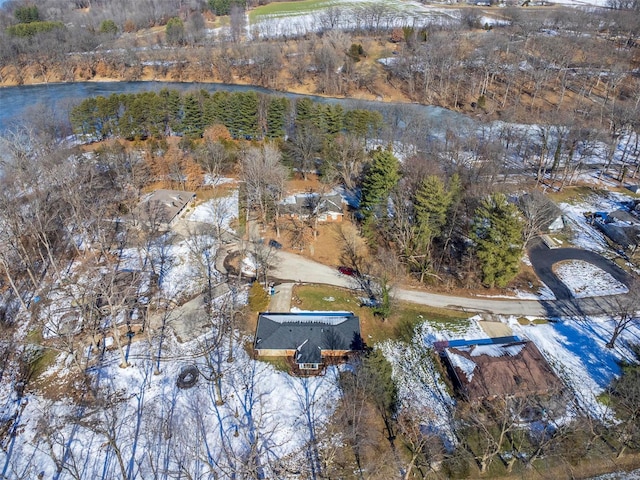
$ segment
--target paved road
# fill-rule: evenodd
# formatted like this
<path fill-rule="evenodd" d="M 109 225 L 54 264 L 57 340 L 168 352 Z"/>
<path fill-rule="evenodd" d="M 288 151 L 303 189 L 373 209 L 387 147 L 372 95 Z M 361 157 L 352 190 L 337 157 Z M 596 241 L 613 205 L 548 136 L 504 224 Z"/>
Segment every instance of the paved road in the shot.
<path fill-rule="evenodd" d="M 603 315 L 621 311 L 625 308 L 623 304 L 631 299 L 624 295 L 576 299 L 572 297 L 566 286 L 553 274 L 552 265 L 560 260 L 575 259 L 587 261 L 608 272 L 617 279 L 628 286 L 635 285 L 635 280 L 612 262 L 593 252 L 579 249 L 549 249 L 541 242 L 533 247 L 529 253 L 534 269 L 540 278 L 554 292 L 557 300 L 541 301 L 536 300 L 468 297 L 460 297 L 400 288 L 395 288 L 395 296 L 400 300 L 436 307 L 472 312 L 522 316 L 559 317 L 581 317 L 589 315 Z M 298 255 L 278 250 L 275 261 L 275 266 L 270 273 L 271 279 L 284 282 L 324 284 L 354 289 L 358 287 L 357 283 L 353 278 L 340 274 L 336 268 L 330 267 Z"/>
<path fill-rule="evenodd" d="M 621 310 L 621 302 L 626 298 L 622 295 L 578 299 L 568 298 L 551 301 L 540 301 L 536 300 L 459 297 L 401 288 L 395 290 L 395 297 L 401 300 L 434 307 L 454 309 L 469 312 L 483 312 L 496 314 L 524 316 L 559 317 L 580 317 L 588 315 L 601 315 Z M 339 273 L 336 269 L 297 255 L 286 252 L 277 252 L 276 267 L 271 274 L 273 278 L 283 281 L 291 281 L 299 283 L 318 283 L 350 288 L 356 287 L 354 280 Z"/>

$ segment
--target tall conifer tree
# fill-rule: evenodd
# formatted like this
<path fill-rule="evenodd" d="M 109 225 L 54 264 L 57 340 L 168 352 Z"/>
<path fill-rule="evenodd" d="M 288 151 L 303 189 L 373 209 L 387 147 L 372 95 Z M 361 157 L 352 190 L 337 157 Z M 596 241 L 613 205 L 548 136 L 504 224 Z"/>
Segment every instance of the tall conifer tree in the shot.
<path fill-rule="evenodd" d="M 522 233 L 524 228 L 516 205 L 507 202 L 506 195 L 499 193 L 495 193 L 486 198 L 476 210 L 473 223 L 472 238 L 476 244 L 476 254 L 481 264 L 484 284 L 490 287 L 504 287 L 514 278 L 518 271 L 523 247 Z"/>

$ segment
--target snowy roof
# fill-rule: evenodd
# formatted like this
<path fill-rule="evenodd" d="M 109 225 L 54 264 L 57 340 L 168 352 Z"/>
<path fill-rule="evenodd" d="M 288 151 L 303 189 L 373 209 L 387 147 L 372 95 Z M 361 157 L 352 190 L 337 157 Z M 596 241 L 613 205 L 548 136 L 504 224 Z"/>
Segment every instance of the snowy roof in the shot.
<path fill-rule="evenodd" d="M 170 223 L 195 196 L 195 192 L 160 189 L 152 192 L 144 196 L 136 207 L 134 214 L 141 221 L 145 223 Z"/>
<path fill-rule="evenodd" d="M 322 363 L 321 352 L 327 350 L 339 350 L 344 351 L 360 349 L 362 343 L 359 318 L 350 312 L 320 312 L 290 313 L 260 313 L 256 332 L 255 349 L 260 350 L 297 350 L 296 361 L 300 363 Z"/>
<path fill-rule="evenodd" d="M 514 396 L 543 395 L 562 390 L 562 384 L 534 344 L 528 341 L 512 341 L 507 337 L 503 343 L 490 343 L 480 340 L 476 343 L 466 342 L 458 346 L 450 346 L 443 349 L 444 358 L 448 361 L 451 368 L 455 373 L 454 382 L 462 394 L 471 401 L 498 396 Z"/>

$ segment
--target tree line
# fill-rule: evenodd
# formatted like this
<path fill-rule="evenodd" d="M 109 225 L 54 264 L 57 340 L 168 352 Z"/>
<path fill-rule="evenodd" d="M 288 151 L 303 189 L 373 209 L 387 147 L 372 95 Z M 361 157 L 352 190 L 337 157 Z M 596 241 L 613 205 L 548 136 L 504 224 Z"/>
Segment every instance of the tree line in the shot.
<path fill-rule="evenodd" d="M 168 135 L 186 135 L 194 138 L 201 137 L 207 127 L 217 124 L 227 127 L 233 138 L 258 139 L 268 139 L 283 138 L 294 131 L 296 125 L 315 129 L 318 135 L 334 135 L 341 132 L 360 134 L 376 132 L 381 126 L 382 118 L 381 113 L 362 109 L 344 110 L 341 105 L 323 104 L 304 98 L 292 102 L 287 98 L 253 92 L 216 92 L 211 94 L 204 90 L 182 94 L 174 90 L 164 89 L 158 92 L 147 92 L 135 94 L 114 94 L 108 97 L 94 97 L 83 100 L 80 104 L 71 109 L 70 120 L 74 130 L 78 133 L 100 139 L 119 137 L 130 139 L 162 138 Z"/>
<path fill-rule="evenodd" d="M 358 90 L 382 97 L 391 87 L 415 101 L 510 118 L 542 121 L 547 115 L 568 112 L 579 123 L 615 129 L 613 135 L 630 125 L 638 104 L 638 83 L 633 71 L 639 18 L 637 10 L 623 1 L 615 8 L 584 11 L 580 9 L 527 10 L 511 6 L 500 11 L 506 22 L 493 26 L 490 34 L 483 30 L 478 10 L 466 9 L 459 22 L 450 21 L 440 25 L 392 27 L 395 12 L 376 3 L 365 14 L 336 8 L 316 13 L 316 24 L 323 27 L 320 32 L 288 32 L 277 38 L 268 27 L 257 25 L 249 38 L 243 15 L 231 16 L 229 30 L 215 35 L 207 31 L 210 6 L 204 2 L 152 1 L 133 9 L 124 7 L 118 1 L 92 2 L 90 11 L 83 11 L 48 0 L 52 8 L 39 7 L 37 17 L 5 6 L 0 26 L 27 26 L 41 22 L 63 22 L 66 27 L 23 37 L 11 36 L 5 28 L 0 28 L 0 59 L 8 66 L 2 74 L 19 83 L 31 76 L 39 81 L 85 79 L 100 75 L 137 81 L 145 72 L 157 79 L 234 81 L 238 78 L 256 85 L 282 89 L 290 85 L 309 85 L 320 94 L 349 95 Z M 168 46 L 163 49 L 149 49 L 149 43 L 125 35 L 152 25 L 166 25 L 166 31 L 154 37 L 152 44 Z M 352 47 L 360 45 L 363 52 L 379 49 L 376 43 L 389 40 L 395 45 L 383 53 L 389 62 L 383 66 L 374 58 L 354 57 Z M 362 14 L 361 28 L 341 26 L 341 20 Z M 39 18 L 30 24 L 17 18 Z M 153 17 L 136 17 L 143 10 Z"/>

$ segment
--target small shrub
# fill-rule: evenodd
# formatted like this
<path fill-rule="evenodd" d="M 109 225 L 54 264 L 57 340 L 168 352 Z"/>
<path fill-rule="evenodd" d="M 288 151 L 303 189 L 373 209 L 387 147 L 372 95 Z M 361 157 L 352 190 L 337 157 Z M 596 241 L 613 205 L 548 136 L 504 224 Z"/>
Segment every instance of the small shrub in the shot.
<path fill-rule="evenodd" d="M 352 44 L 347 54 L 354 62 L 359 62 L 362 57 L 366 57 L 366 53 L 365 53 L 361 44 Z"/>
<path fill-rule="evenodd" d="M 6 30 L 9 35 L 19 37 L 30 37 L 42 33 L 49 32 L 56 29 L 63 29 L 65 25 L 61 22 L 41 21 L 36 21 L 28 23 L 22 23 L 8 27 Z"/>
<path fill-rule="evenodd" d="M 185 37 L 185 30 L 184 25 L 181 19 L 177 17 L 173 17 L 167 22 L 166 27 L 166 38 L 168 43 L 175 45 L 180 45 L 184 43 Z"/>
<path fill-rule="evenodd" d="M 101 34 L 116 35 L 118 32 L 118 28 L 116 24 L 113 20 L 103 20 L 105 21 L 101 22 L 99 30 Z"/>
<path fill-rule="evenodd" d="M 131 33 L 136 31 L 137 27 L 134 21 L 130 19 L 127 19 L 124 24 L 123 30 L 127 33 Z"/>
<path fill-rule="evenodd" d="M 34 6 L 25 6 L 19 7 L 14 11 L 14 15 L 17 20 L 21 23 L 29 23 L 36 22 L 40 20 L 39 12 L 37 6 L 33 5 Z"/>

